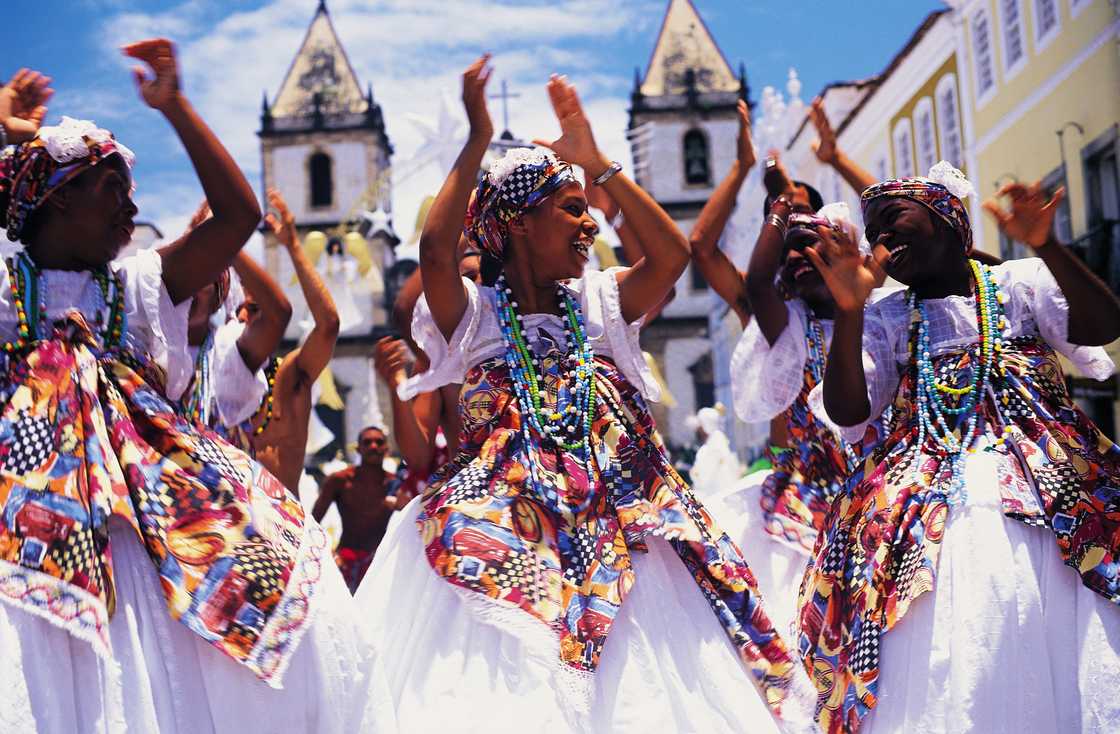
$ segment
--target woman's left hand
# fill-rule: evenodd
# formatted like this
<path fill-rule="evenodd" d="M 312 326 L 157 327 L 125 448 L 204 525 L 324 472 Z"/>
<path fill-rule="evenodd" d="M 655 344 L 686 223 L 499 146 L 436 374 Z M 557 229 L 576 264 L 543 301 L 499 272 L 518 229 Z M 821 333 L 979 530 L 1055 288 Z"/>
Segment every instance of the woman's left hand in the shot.
<path fill-rule="evenodd" d="M 996 198 L 990 199 L 983 203 L 983 208 L 996 219 L 999 227 L 1009 238 L 1026 244 L 1035 250 L 1050 242 L 1053 222 L 1058 207 L 1065 195 L 1064 187 L 1057 190 L 1051 198 L 1042 188 L 1040 181 L 1030 186 L 1016 182 L 1011 182 L 1002 186 L 996 194 Z M 996 199 L 1006 195 L 1010 200 L 1010 210 L 1005 210 Z"/>
<path fill-rule="evenodd" d="M 590 124 L 582 107 L 576 90 L 564 77 L 553 74 L 547 86 L 552 105 L 561 128 L 561 136 L 554 141 L 534 140 L 535 144 L 550 148 L 562 160 L 581 167 L 589 179 L 597 177 L 610 166 L 610 161 L 604 157 L 596 145 Z"/>
<path fill-rule="evenodd" d="M 149 78 L 143 66 L 133 66 L 133 74 L 142 98 L 153 109 L 163 111 L 178 99 L 180 90 L 177 64 L 174 45 L 170 40 L 161 38 L 142 41 L 121 47 L 125 55 L 145 62 L 155 74 L 154 78 Z"/>

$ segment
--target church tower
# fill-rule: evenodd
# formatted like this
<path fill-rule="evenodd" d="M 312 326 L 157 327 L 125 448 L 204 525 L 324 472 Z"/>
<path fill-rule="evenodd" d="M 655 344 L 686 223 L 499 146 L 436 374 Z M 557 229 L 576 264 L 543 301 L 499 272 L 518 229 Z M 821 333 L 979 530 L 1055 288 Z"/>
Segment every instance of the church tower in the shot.
<path fill-rule="evenodd" d="M 748 100 L 749 93 L 743 69 L 736 76 L 691 0 L 670 0 L 646 70 L 636 72 L 631 99 L 629 133 L 636 180 L 669 214 L 688 235 L 699 213 L 735 159 L 738 127 L 736 106 L 739 99 Z M 659 363 L 676 403 L 656 417 L 672 445 L 688 445 L 694 440 L 684 420 L 698 409 L 715 403 L 715 384 L 708 315 L 712 308 L 711 289 L 690 265 L 676 286 L 676 296 L 659 319 L 643 331 L 643 342 Z"/>
<path fill-rule="evenodd" d="M 383 274 L 391 264 L 396 240 L 391 221 L 390 144 L 380 106 L 375 103 L 371 86 L 362 87 L 335 30 L 325 0 L 320 1 L 303 40 L 273 100 L 264 94 L 259 132 L 262 160 L 262 202 L 268 188 L 277 188 L 294 214 L 301 244 L 330 289 L 340 313 L 340 333 L 324 391 L 333 409 L 317 408 L 319 415 L 337 439 L 322 452 L 328 455 L 350 443 L 377 408 L 369 402 L 372 391 L 381 387 L 372 377 L 369 359 L 377 333 L 387 322 Z M 285 347 L 295 346 L 311 323 L 306 304 L 286 254 L 268 230 L 265 234 L 265 267 L 284 290 L 293 305 L 293 317 L 285 335 Z"/>

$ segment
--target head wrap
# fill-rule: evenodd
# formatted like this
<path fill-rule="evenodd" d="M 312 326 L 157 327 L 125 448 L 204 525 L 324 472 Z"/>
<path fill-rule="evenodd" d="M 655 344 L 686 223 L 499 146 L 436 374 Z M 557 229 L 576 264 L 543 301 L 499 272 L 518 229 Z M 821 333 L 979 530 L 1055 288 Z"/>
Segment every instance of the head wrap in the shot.
<path fill-rule="evenodd" d="M 13 241 L 19 240 L 28 219 L 55 191 L 91 167 L 113 154 L 119 154 L 131 169 L 135 155 L 124 145 L 116 141 L 108 131 L 97 127 L 93 122 L 63 116 L 60 125 L 42 127 L 34 139 L 0 152 L 0 227 L 6 228 L 8 238 Z"/>
<path fill-rule="evenodd" d="M 956 232 L 967 254 L 972 251 L 973 237 L 969 216 L 962 200 L 973 192 L 973 187 L 960 171 L 944 160 L 932 167 L 927 177 L 918 177 L 887 180 L 867 188 L 861 196 L 861 207 L 866 221 L 868 208 L 871 202 L 881 197 L 904 197 L 924 205 Z"/>
<path fill-rule="evenodd" d="M 861 238 L 858 228 L 852 220 L 850 208 L 845 202 L 835 202 L 821 207 L 816 214 L 810 214 L 795 212 L 789 215 L 787 224 L 788 228 L 787 236 L 799 229 L 806 230 L 816 234 L 816 228 L 823 226 L 844 234 L 853 242 L 859 242 L 860 252 L 866 255 L 870 253 L 870 248 L 867 244 L 866 239 Z"/>
<path fill-rule="evenodd" d="M 549 150 L 542 148 L 514 148 L 493 164 L 480 182 L 468 210 L 464 228 L 467 238 L 482 252 L 500 261 L 504 260 L 504 253 L 509 240 L 509 223 L 519 215 L 537 206 L 540 202 L 566 184 L 578 182 L 570 165 L 560 160 Z"/>

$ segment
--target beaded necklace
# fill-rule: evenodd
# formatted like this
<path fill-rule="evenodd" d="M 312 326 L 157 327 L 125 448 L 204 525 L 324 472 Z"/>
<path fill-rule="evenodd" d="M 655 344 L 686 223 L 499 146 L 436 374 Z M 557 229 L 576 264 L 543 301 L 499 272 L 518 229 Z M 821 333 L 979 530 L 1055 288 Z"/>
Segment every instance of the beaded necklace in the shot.
<path fill-rule="evenodd" d="M 950 459 L 951 465 L 948 499 L 950 505 L 959 505 L 966 500 L 963 477 L 965 455 L 973 451 L 973 444 L 982 431 L 979 406 L 988 390 L 998 356 L 1002 348 L 1002 330 L 1008 325 L 1002 308 L 1005 298 L 996 285 L 989 267 L 974 260 L 969 260 L 975 286 L 975 298 L 979 338 L 975 364 L 972 369 L 970 383 L 964 387 L 954 387 L 941 382 L 935 374 L 930 349 L 926 305 L 911 291 L 909 301 L 913 320 L 917 323 L 916 343 L 912 347 L 917 373 L 918 439 L 914 450 L 921 452 L 927 437 L 932 437 L 938 445 L 940 455 Z M 957 407 L 947 406 L 943 394 L 961 399 Z"/>
<path fill-rule="evenodd" d="M 212 397 L 210 373 L 210 354 L 213 341 L 213 334 L 211 330 L 207 335 L 197 354 L 193 381 L 185 409 L 187 414 L 194 422 L 209 426 Z"/>
<path fill-rule="evenodd" d="M 810 374 L 815 384 L 821 384 L 824 378 L 827 351 L 824 344 L 823 324 L 807 308 L 805 327 L 805 336 L 808 349 L 808 365 Z M 837 439 L 844 451 L 849 471 L 854 469 L 858 462 L 854 451 L 849 443 L 841 439 Z"/>
<path fill-rule="evenodd" d="M 2 347 L 5 353 L 15 353 L 47 337 L 48 331 L 47 305 L 42 296 L 41 271 L 24 250 L 6 261 L 13 303 L 18 315 L 17 339 L 3 343 Z M 105 266 L 91 272 L 99 287 L 108 310 L 108 317 L 103 319 L 102 312 L 98 311 L 96 326 L 104 328 L 100 335 L 103 349 L 110 349 L 119 347 L 126 332 L 126 321 L 123 286 L 118 275 Z M 34 321 L 27 318 L 28 311 L 38 315 Z"/>
<path fill-rule="evenodd" d="M 266 395 L 261 406 L 258 410 L 258 415 L 263 411 L 264 416 L 261 423 L 254 431 L 254 435 L 261 435 L 265 430 L 269 424 L 273 416 L 274 404 L 274 392 L 276 376 L 280 363 L 280 359 L 276 357 L 271 357 L 264 370 L 268 387 Z"/>
<path fill-rule="evenodd" d="M 578 302 L 567 288 L 558 283 L 557 296 L 565 326 L 565 357 L 559 369 L 566 370 L 566 389 L 557 390 L 556 403 L 551 411 L 542 399 L 544 376 L 543 358 L 535 354 L 526 340 L 524 322 L 504 276 L 499 276 L 495 286 L 498 317 L 506 346 L 505 357 L 523 418 L 522 430 L 528 450 L 532 453 L 539 449 L 534 433 L 544 445 L 571 452 L 586 463 L 591 458 L 590 435 L 597 395 L 595 381 L 594 355 L 587 337 L 582 311 Z M 530 455 L 529 467 L 534 483 L 543 490 L 547 499 L 556 502 L 555 489 L 540 482 L 535 462 Z"/>

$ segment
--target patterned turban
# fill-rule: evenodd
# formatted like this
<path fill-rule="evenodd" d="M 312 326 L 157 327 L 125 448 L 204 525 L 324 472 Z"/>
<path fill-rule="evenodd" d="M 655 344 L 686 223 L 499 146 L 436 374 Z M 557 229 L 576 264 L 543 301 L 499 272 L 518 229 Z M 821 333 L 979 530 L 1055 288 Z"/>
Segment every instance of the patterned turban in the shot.
<path fill-rule="evenodd" d="M 954 230 L 960 239 L 966 254 L 971 252 L 973 245 L 973 236 L 969 217 L 962 200 L 973 192 L 973 188 L 961 172 L 944 160 L 932 167 L 928 176 L 887 180 L 867 188 L 861 196 L 861 206 L 866 222 L 868 209 L 871 202 L 882 197 L 902 197 L 910 199 L 925 206 Z"/>
<path fill-rule="evenodd" d="M 130 168 L 135 160 L 132 151 L 114 139 L 111 133 L 86 120 L 78 120 L 64 116 L 60 124 L 41 128 L 35 138 L 27 142 L 0 151 L 0 226 L 6 229 L 9 240 L 18 241 L 31 214 L 37 209 L 58 189 L 85 171 L 113 154 L 119 154 Z"/>
<path fill-rule="evenodd" d="M 564 185 L 577 182 L 571 165 L 556 158 L 551 151 L 541 148 L 517 148 L 511 150 L 500 160 L 494 163 L 480 182 L 468 209 L 464 230 L 467 237 L 479 250 L 500 262 L 504 260 L 504 253 L 509 241 L 509 223 L 520 214 L 530 210 Z"/>

